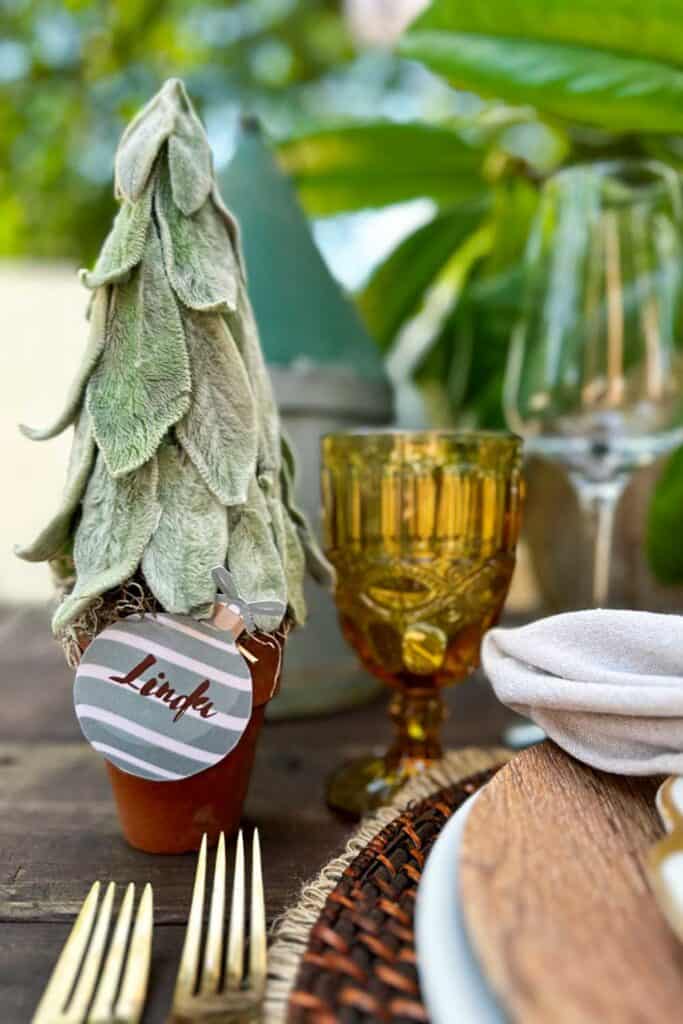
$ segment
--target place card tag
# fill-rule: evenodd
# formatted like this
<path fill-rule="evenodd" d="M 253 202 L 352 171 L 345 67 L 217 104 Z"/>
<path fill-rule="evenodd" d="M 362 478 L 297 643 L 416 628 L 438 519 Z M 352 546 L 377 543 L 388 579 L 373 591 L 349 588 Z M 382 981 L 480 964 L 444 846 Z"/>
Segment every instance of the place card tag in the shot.
<path fill-rule="evenodd" d="M 173 781 L 190 777 L 218 763 L 237 745 L 249 722 L 252 710 L 252 682 L 250 669 L 236 645 L 234 629 L 220 627 L 187 616 L 161 613 L 129 616 L 100 632 L 86 649 L 77 670 L 74 691 L 75 710 L 83 734 L 94 749 L 123 771 L 153 781 Z M 235 621 L 233 625 L 241 633 L 244 627 Z"/>

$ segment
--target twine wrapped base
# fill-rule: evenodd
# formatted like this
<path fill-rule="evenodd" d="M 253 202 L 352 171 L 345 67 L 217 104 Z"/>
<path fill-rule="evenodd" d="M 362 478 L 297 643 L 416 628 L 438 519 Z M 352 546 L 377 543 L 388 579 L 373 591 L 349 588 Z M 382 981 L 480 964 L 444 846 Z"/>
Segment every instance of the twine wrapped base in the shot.
<path fill-rule="evenodd" d="M 342 854 L 328 864 L 314 880 L 304 887 L 297 903 L 276 923 L 269 958 L 269 978 L 266 1001 L 266 1020 L 275 1024 L 286 1021 L 292 1024 L 366 1024 L 370 1021 L 411 1022 L 428 1021 L 420 996 L 415 959 L 413 924 L 414 901 L 425 859 L 446 820 L 468 796 L 477 790 L 510 755 L 502 749 L 471 749 L 450 753 L 433 768 L 407 785 L 389 806 L 368 817 L 351 838 Z"/>
<path fill-rule="evenodd" d="M 77 668 L 82 652 L 97 635 L 109 626 L 131 615 L 157 612 L 161 607 L 142 580 L 134 578 L 114 590 L 94 599 L 91 605 L 69 625 L 59 632 L 57 638 L 61 645 L 68 665 L 72 668 Z M 69 591 L 63 587 L 60 591 L 60 599 Z"/>

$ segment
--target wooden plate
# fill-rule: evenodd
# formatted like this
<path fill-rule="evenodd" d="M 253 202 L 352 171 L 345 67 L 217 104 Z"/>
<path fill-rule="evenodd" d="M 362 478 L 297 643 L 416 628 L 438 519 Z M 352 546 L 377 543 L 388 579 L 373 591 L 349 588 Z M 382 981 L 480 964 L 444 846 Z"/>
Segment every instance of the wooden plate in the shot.
<path fill-rule="evenodd" d="M 466 928 L 487 976 L 510 1019 L 528 1024 L 645 1024 L 679 1020 L 683 1015 L 683 947 L 677 942 L 657 908 L 644 872 L 644 852 L 662 833 L 653 803 L 659 779 L 626 778 L 595 771 L 572 759 L 550 742 L 522 752 L 501 769 L 476 800 L 468 819 L 462 845 L 461 882 Z"/>

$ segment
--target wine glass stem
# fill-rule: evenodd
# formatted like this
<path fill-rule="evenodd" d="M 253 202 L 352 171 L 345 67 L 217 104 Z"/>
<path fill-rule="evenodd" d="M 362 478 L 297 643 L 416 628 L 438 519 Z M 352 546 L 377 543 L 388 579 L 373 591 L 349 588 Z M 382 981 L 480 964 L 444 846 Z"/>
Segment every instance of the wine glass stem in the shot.
<path fill-rule="evenodd" d="M 572 474 L 571 478 L 577 494 L 592 548 L 592 582 L 591 599 L 593 607 L 603 607 L 608 603 L 612 546 L 615 515 L 619 500 L 628 480 L 628 474 L 620 474 L 606 481 L 592 481 L 578 474 Z"/>

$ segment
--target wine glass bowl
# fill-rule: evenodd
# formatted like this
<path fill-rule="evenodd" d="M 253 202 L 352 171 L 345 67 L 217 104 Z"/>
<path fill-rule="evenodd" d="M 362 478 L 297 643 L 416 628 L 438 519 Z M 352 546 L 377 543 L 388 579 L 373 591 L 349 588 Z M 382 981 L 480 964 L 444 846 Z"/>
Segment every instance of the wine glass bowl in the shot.
<path fill-rule="evenodd" d="M 544 185 L 525 253 L 523 313 L 513 331 L 503 398 L 509 427 L 524 436 L 528 451 L 562 463 L 568 471 L 580 501 L 593 550 L 592 580 L 590 603 L 603 606 L 608 601 L 610 545 L 615 506 L 632 472 L 683 442 L 683 360 L 681 352 L 683 303 L 683 202 L 680 177 L 674 169 L 653 160 L 625 160 L 573 166 L 553 175 Z"/>
<path fill-rule="evenodd" d="M 343 633 L 368 670 L 392 688 L 391 714 L 398 734 L 385 757 L 366 759 L 341 769 L 331 780 L 327 799 L 336 808 L 357 813 L 384 801 L 405 778 L 440 756 L 439 729 L 443 714 L 441 687 L 466 677 L 478 664 L 481 639 L 502 611 L 514 566 L 522 497 L 519 438 L 504 433 L 389 432 L 329 434 L 322 442 L 322 483 L 325 549 L 338 575 L 335 597 Z"/>
<path fill-rule="evenodd" d="M 605 473 L 599 462 L 610 454 L 624 468 L 637 466 L 671 447 L 683 434 L 680 292 L 683 272 L 682 215 L 681 181 L 674 170 L 655 161 L 636 160 L 579 165 L 560 172 L 546 181 L 526 250 L 524 312 L 514 331 L 505 389 L 506 414 L 511 427 L 524 435 L 531 447 L 587 472 Z"/>

